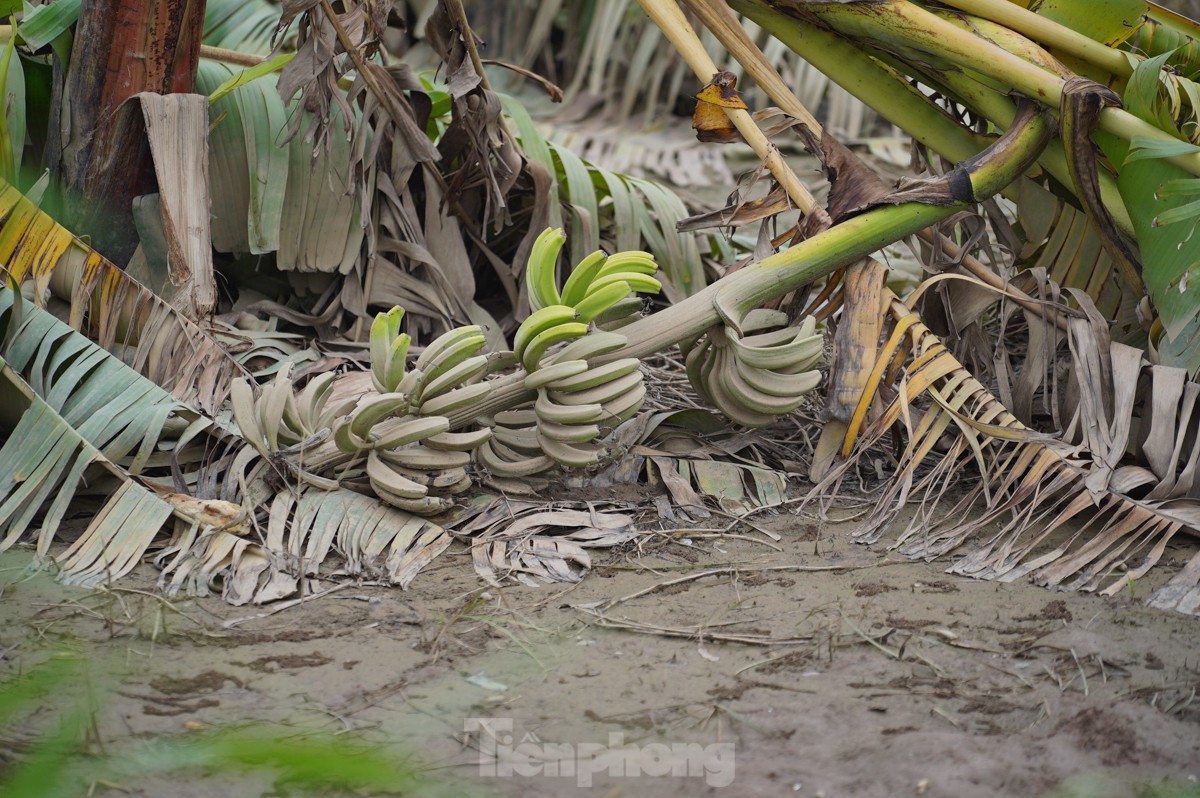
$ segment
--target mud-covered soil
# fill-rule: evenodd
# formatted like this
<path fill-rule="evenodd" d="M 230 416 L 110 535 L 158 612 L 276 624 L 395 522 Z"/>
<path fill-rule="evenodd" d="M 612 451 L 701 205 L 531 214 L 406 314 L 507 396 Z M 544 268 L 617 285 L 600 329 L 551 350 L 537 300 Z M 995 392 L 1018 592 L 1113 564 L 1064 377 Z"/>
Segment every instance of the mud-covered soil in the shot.
<path fill-rule="evenodd" d="M 1168 550 L 1161 567 L 1117 598 L 1051 592 L 1031 585 L 968 581 L 943 574 L 944 564 L 901 562 L 883 548 L 852 545 L 843 530 L 782 516 L 767 525 L 782 537 L 778 544 L 754 530 L 732 539 L 696 532 L 685 542 L 651 538 L 641 547 L 601 555 L 595 571 L 580 584 L 482 589 L 461 546 L 435 561 L 407 591 L 352 585 L 288 609 L 229 607 L 216 598 L 165 602 L 155 595 L 151 571 L 111 592 L 84 592 L 23 573 L 29 552 L 14 551 L 0 558 L 0 680 L 67 651 L 86 658 L 88 693 L 97 707 L 88 747 L 106 750 L 161 735 L 180 738 L 260 720 L 392 746 L 408 751 L 431 781 L 421 794 L 524 796 L 904 796 L 1191 795 L 1200 773 L 1200 619 L 1146 608 L 1141 601 L 1190 557 L 1190 542 Z M 140 775 L 88 785 L 100 796 L 281 796 L 269 774 L 224 771 L 201 776 Z M 19 755 L 20 729 L 0 733 L 4 759 Z M 87 761 L 76 762 L 81 786 L 87 783 Z"/>

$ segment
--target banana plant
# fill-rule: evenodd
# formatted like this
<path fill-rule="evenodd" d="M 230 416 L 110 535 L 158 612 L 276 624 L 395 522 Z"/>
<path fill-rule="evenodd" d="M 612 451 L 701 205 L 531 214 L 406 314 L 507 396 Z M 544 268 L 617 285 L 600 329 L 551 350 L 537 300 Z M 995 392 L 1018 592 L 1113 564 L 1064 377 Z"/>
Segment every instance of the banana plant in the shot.
<path fill-rule="evenodd" d="M 223 569 L 235 600 L 268 600 L 298 589 L 332 549 L 344 551 L 351 573 L 382 572 L 402 586 L 449 542 L 449 514 L 480 480 L 501 489 L 554 468 L 595 469 L 616 460 L 637 428 L 648 393 L 641 359 L 679 345 L 695 391 L 735 424 L 758 428 L 790 413 L 823 379 L 816 370 L 825 345 L 817 321 L 838 319 L 824 450 L 824 487 L 835 487 L 860 453 L 898 425 L 906 435 L 898 468 L 864 540 L 917 494 L 926 507 L 897 539 L 909 554 L 934 557 L 976 539 L 981 522 L 1016 518 L 955 566 L 966 574 L 1093 588 L 1132 557 L 1135 575 L 1155 564 L 1171 534 L 1200 527 L 1193 494 L 1195 405 L 1193 244 L 1200 159 L 1196 130 L 1195 54 L 1184 38 L 1195 28 L 1144 3 L 1115 0 L 1097 14 L 1067 2 L 1031 10 L 1004 0 L 817 2 L 734 1 L 731 5 L 912 135 L 940 172 L 892 191 L 817 123 L 724 4 L 687 0 L 691 12 L 792 122 L 832 179 L 827 209 L 815 205 L 741 101 L 722 96 L 730 139 L 750 142 L 803 218 L 783 247 L 706 287 L 694 285 L 666 309 L 647 315 L 638 296 L 664 287 L 650 253 L 598 249 L 585 182 L 606 179 L 560 154 L 533 167 L 513 156 L 511 131 L 497 118 L 455 117 L 442 133 L 450 142 L 489 141 L 495 160 L 449 157 L 454 171 L 443 176 L 429 158 L 420 125 L 404 126 L 405 94 L 381 90 L 382 75 L 352 46 L 321 80 L 303 87 L 305 108 L 351 96 L 362 101 L 314 120 L 316 141 L 331 142 L 330 124 L 357 129 L 350 155 L 363 164 L 354 212 L 387 235 L 324 239 L 339 260 L 319 274 L 350 273 L 350 291 L 315 273 L 293 279 L 363 316 L 367 305 L 396 306 L 368 324 L 370 370 L 302 385 L 288 367 L 261 389 L 235 368 L 212 390 L 214 423 L 228 391 L 234 417 L 217 437 L 231 442 L 216 475 L 196 474 L 191 485 L 221 484 L 246 517 L 209 524 L 179 508 L 164 511 L 184 523 L 163 556 L 173 589 L 206 582 Z M 403 268 L 355 271 L 389 247 L 415 263 L 440 261 L 406 236 L 422 230 L 431 248 L 463 234 L 462 185 L 486 186 L 477 197 L 502 229 L 511 206 L 494 202 L 518 162 L 543 186 L 550 167 L 560 168 L 573 206 L 569 259 L 559 267 L 567 237 L 536 202 L 508 273 L 499 273 L 511 301 L 512 350 L 486 323 L 471 323 L 470 296 L 442 307 Z M 134 290 L 130 277 L 63 233 L 11 188 L 0 250 L 44 305 L 60 263 L 83 262 L 86 285 Z M 726 87 L 699 36 L 673 0 L 641 0 L 703 86 Z M 912 296 L 896 297 L 879 283 L 885 267 L 869 260 L 881 247 L 917 235 L 935 275 Z M 110 296 L 100 338 L 113 351 L 132 341 L 154 359 L 171 340 L 147 334 Z M 55 341 L 7 378 L 33 391 L 61 372 Z M 482 74 L 447 91 L 445 108 L 500 107 Z M 272 232 L 277 204 L 261 196 L 236 205 L 250 244 L 253 228 Z M 1099 530 L 1058 544 L 1047 533 L 1084 514 L 1100 496 Z M 971 342 L 1017 327 L 1028 338 L 1024 354 L 981 352 Z M 469 36 L 436 40 L 456 74 L 478 59 Z M 947 514 L 936 511 L 951 481 L 972 466 L 983 474 Z M 94 314 L 91 290 L 72 294 L 72 327 Z M 83 462 L 69 458 L 37 488 L 49 492 Z M 28 489 L 4 484 L 0 504 L 17 507 Z M 1172 585 L 1178 606 L 1194 606 L 1187 580 Z M 282 309 L 301 323 L 328 326 L 326 317 Z M 119 548 L 121 568 L 138 555 L 141 539 Z M 427 206 L 419 217 L 407 186 L 420 184 Z M 973 252 L 987 237 L 979 206 L 1000 242 Z M 1148 387 L 1153 413 L 1137 404 L 1139 381 Z M 117 558 L 90 567 L 92 574 L 115 574 Z M 366 157 L 381 151 L 393 159 L 384 169 Z M 268 155 L 254 164 L 254 175 L 280 161 Z M 346 96 L 332 93 L 342 78 L 355 82 Z M 1002 212 L 997 196 L 1016 209 L 1016 223 Z M 228 370 L 222 349 L 204 355 Z M 265 522 L 260 545 L 246 532 Z M 407 315 L 391 297 L 411 296 Z"/>

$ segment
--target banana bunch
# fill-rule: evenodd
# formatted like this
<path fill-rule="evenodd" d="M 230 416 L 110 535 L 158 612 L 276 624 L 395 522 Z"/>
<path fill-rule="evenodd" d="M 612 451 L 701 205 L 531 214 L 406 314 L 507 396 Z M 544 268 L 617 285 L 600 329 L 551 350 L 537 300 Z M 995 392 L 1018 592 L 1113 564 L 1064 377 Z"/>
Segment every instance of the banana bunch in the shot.
<path fill-rule="evenodd" d="M 318 442 L 318 436 L 330 428 L 335 418 L 351 411 L 356 401 L 352 399 L 333 407 L 327 407 L 333 386 L 334 374 L 324 373 L 312 379 L 302 391 L 297 394 L 291 375 L 292 363 L 283 366 L 270 384 L 264 386 L 256 400 L 249 382 L 242 379 L 235 380 L 232 386 L 231 402 L 235 420 L 244 438 L 264 454 L 281 451 L 304 444 L 311 445 Z"/>
<path fill-rule="evenodd" d="M 400 332 L 400 326 L 404 313 L 403 309 L 397 306 L 385 313 L 377 314 L 370 329 L 370 357 L 372 381 L 375 390 L 382 394 L 392 393 L 400 391 L 399 386 L 405 375 L 408 351 L 412 341 L 408 334 Z"/>
<path fill-rule="evenodd" d="M 777 416 L 794 411 L 803 401 L 803 397 L 819 385 L 820 373 L 814 368 L 823 354 L 823 338 L 816 331 L 816 320 L 809 315 L 798 327 L 786 327 L 787 316 L 779 311 L 760 309 L 747 314 L 741 325 L 744 335 L 727 326 L 714 327 L 686 351 L 686 370 L 692 387 L 731 420 L 748 427 L 764 427 L 774 422 Z"/>
<path fill-rule="evenodd" d="M 636 413 L 644 403 L 646 392 L 640 361 L 635 358 L 624 358 L 597 365 L 592 362 L 596 357 L 621 349 L 626 343 L 625 337 L 614 332 L 596 331 L 566 346 L 552 358 L 552 362 L 525 376 L 525 386 L 539 395 L 533 406 L 537 446 L 561 466 L 583 468 L 599 462 L 608 451 L 595 440 Z"/>
<path fill-rule="evenodd" d="M 549 470 L 557 463 L 543 451 L 537 435 L 537 417 L 531 403 L 515 409 L 498 412 L 491 420 L 491 438 L 480 445 L 475 451 L 475 460 L 478 465 L 494 476 L 505 478 L 524 478 Z"/>
<path fill-rule="evenodd" d="M 638 251 L 621 252 L 610 256 L 599 250 L 587 256 L 574 268 L 560 291 L 556 275 L 556 265 L 565 237 L 561 228 L 548 228 L 535 241 L 526 266 L 526 287 L 532 313 L 521 325 L 514 340 L 514 351 L 527 372 L 536 370 L 549 349 L 558 344 L 585 336 L 590 322 L 601 328 L 623 326 L 643 306 L 637 293 L 658 293 L 662 285 L 654 276 L 657 266 L 652 255 Z"/>
<path fill-rule="evenodd" d="M 371 366 L 373 382 L 380 392 L 363 399 L 352 412 L 333 422 L 334 443 L 344 452 L 351 454 L 367 453 L 366 473 L 374 491 L 383 501 L 413 513 L 432 516 L 453 506 L 452 497 L 469 489 L 472 481 L 467 471 L 472 459 L 472 452 L 492 436 L 489 428 L 453 433 L 446 415 L 483 400 L 490 393 L 491 385 L 482 381 L 489 368 L 489 357 L 478 354 L 486 342 L 480 327 L 472 325 L 452 329 L 429 344 L 411 369 L 407 368 L 408 336 L 398 331 L 403 310 L 397 308 L 377 316 L 371 331 Z"/>
<path fill-rule="evenodd" d="M 381 500 L 393 506 L 423 516 L 435 515 L 449 510 L 455 503 L 453 497 L 471 489 L 473 481 L 467 469 L 472 461 L 472 452 L 487 444 L 493 432 L 489 429 L 483 428 L 466 432 L 448 432 L 449 422 L 443 417 L 422 417 L 414 421 L 440 422 L 441 432 L 420 439 L 419 443 L 392 448 L 374 448 L 368 454 L 366 472 L 372 488 Z"/>

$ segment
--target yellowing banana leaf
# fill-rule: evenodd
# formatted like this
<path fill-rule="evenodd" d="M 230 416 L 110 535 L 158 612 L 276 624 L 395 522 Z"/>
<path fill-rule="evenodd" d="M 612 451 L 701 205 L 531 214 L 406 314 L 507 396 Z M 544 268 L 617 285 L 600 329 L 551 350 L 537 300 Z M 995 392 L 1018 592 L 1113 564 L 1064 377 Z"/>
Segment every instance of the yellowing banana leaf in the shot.
<path fill-rule="evenodd" d="M 213 337 L 126 273 L 86 246 L 9 184 L 0 179 L 0 264 L 0 271 L 9 274 L 18 284 L 28 281 L 36 305 L 43 306 L 51 294 L 69 303 L 69 326 L 93 333 L 103 348 L 129 360 L 136 370 L 180 399 L 192 402 L 204 412 L 215 412 L 227 395 L 232 379 L 246 373 Z"/>
<path fill-rule="evenodd" d="M 908 556 L 933 559 L 964 546 L 966 553 L 948 571 L 1005 582 L 1023 578 L 1071 590 L 1099 590 L 1110 595 L 1144 574 L 1161 559 L 1169 540 L 1180 531 L 1200 532 L 1200 486 L 1194 480 L 1200 449 L 1194 444 L 1200 386 L 1186 381 L 1183 370 L 1147 364 L 1141 351 L 1095 338 L 1090 323 L 1078 318 L 1070 324 L 1078 401 L 1063 442 L 1031 433 L 918 322 L 908 316 L 904 335 L 910 339 L 913 353 L 894 397 L 870 425 L 856 451 L 861 452 L 899 421 L 909 442 L 873 513 L 859 525 L 858 540 L 876 542 L 903 506 L 916 508 L 892 545 Z M 1159 415 L 1134 434 L 1134 394 L 1148 378 L 1152 407 Z M 1171 590 L 1156 599 L 1186 611 L 1195 583 L 1176 579 Z M 812 491 L 812 498 L 826 494 L 850 468 L 847 460 Z M 963 470 L 974 465 L 985 477 L 962 491 L 954 491 Z M 918 400 L 927 392 L 936 402 L 926 407 Z M 956 433 L 944 451 L 948 430 Z"/>

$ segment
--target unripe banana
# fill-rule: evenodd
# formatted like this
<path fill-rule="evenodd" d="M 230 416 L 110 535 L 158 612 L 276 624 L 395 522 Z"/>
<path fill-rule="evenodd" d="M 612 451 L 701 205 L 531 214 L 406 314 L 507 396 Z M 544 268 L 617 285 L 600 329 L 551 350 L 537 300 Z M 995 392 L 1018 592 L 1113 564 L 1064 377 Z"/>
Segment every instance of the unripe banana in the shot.
<path fill-rule="evenodd" d="M 633 295 L 620 301 L 593 319 L 593 324 L 599 329 L 606 331 L 614 331 L 634 321 L 636 317 L 644 309 L 644 302 L 640 297 Z"/>
<path fill-rule="evenodd" d="M 769 426 L 777 419 L 774 415 L 758 412 L 742 405 L 727 393 L 719 375 L 725 368 L 736 368 L 727 347 L 717 347 L 713 359 L 712 374 L 708 386 L 713 398 L 713 404 L 730 420 L 747 427 L 756 428 Z"/>
<path fill-rule="evenodd" d="M 431 436 L 422 440 L 423 444 L 431 448 L 447 451 L 471 452 L 492 437 L 492 429 L 488 427 L 483 427 L 477 430 L 458 432 L 446 432 Z"/>
<path fill-rule="evenodd" d="M 730 346 L 735 349 L 737 358 L 750 367 L 771 370 L 777 370 L 802 365 L 806 368 L 816 364 L 823 352 L 823 341 L 819 335 L 804 337 L 796 331 L 791 341 L 772 346 L 756 346 L 747 344 L 748 339 L 739 340 L 730 335 Z"/>
<path fill-rule="evenodd" d="M 545 420 L 540 420 L 536 429 L 539 436 L 570 443 L 584 443 L 592 441 L 600 435 L 600 427 L 595 424 L 561 424 Z"/>
<path fill-rule="evenodd" d="M 429 416 L 406 417 L 395 422 L 385 422 L 376 432 L 377 439 L 371 444 L 377 449 L 388 449 L 413 443 L 448 431 L 450 426 L 448 419 L 443 416 L 427 415 Z"/>
<path fill-rule="evenodd" d="M 557 288 L 556 269 L 558 255 L 565 241 L 565 234 L 561 228 L 547 228 L 537 238 L 532 246 L 526 268 L 526 285 L 530 306 L 535 311 L 552 305 L 561 304 L 561 299 Z"/>
<path fill-rule="evenodd" d="M 535 311 L 521 323 L 514 337 L 514 351 L 519 359 L 523 360 L 526 348 L 537 336 L 557 326 L 578 321 L 578 316 L 573 307 L 559 304 L 543 307 Z"/>
<path fill-rule="evenodd" d="M 401 414 L 406 411 L 409 403 L 408 397 L 401 393 L 385 393 L 370 396 L 361 402 L 351 414 L 350 430 L 358 438 L 366 440 L 372 428 L 387 416 Z"/>
<path fill-rule="evenodd" d="M 628 284 L 631 290 L 640 293 L 657 294 L 661 289 L 661 282 L 654 277 L 634 272 L 619 272 L 599 277 L 593 281 L 589 288 L 589 293 L 596 292 L 610 284 L 624 282 Z"/>
<path fill-rule="evenodd" d="M 408 351 L 412 340 L 408 334 L 402 333 L 388 343 L 384 348 L 380 359 L 376 359 L 374 343 L 372 341 L 372 366 L 371 373 L 373 386 L 379 392 L 392 392 L 403 378 L 405 371 Z"/>
<path fill-rule="evenodd" d="M 445 469 L 413 469 L 390 462 L 385 454 L 380 457 L 388 463 L 390 468 L 398 474 L 418 484 L 423 485 L 434 495 L 447 495 L 458 490 L 463 478 L 468 475 L 464 467 L 456 467 Z"/>
<path fill-rule="evenodd" d="M 539 367 L 542 358 L 551 347 L 586 335 L 588 331 L 587 325 L 579 322 L 569 322 L 552 327 L 541 332 L 529 342 L 521 356 L 523 366 L 528 371 L 536 371 Z"/>
<path fill-rule="evenodd" d="M 475 458 L 479 465 L 494 475 L 517 478 L 527 477 L 549 469 L 555 465 L 555 461 L 545 454 L 540 454 L 529 457 L 521 457 L 517 456 L 510 459 L 503 458 L 494 450 L 494 441 L 488 441 L 481 445 L 475 452 Z"/>
<path fill-rule="evenodd" d="M 550 438 L 540 434 L 539 439 L 543 450 L 546 454 L 561 465 L 573 468 L 582 468 L 598 463 L 605 450 L 593 445 L 579 446 Z"/>
<path fill-rule="evenodd" d="M 510 430 L 504 427 L 496 427 L 492 434 L 492 450 L 497 454 L 510 460 L 535 455 L 542 449 L 538 442 L 538 427 L 534 426 L 522 427 L 518 430 Z"/>
<path fill-rule="evenodd" d="M 568 344 L 562 349 L 552 355 L 550 360 L 555 363 L 576 360 L 590 360 L 595 357 L 615 351 L 625 346 L 627 342 L 627 338 L 621 334 L 602 331 L 592 331 L 587 335 Z"/>
<path fill-rule="evenodd" d="M 472 458 L 469 452 L 437 450 L 419 444 L 386 450 L 375 450 L 384 461 L 403 467 L 420 471 L 434 471 L 466 467 Z"/>
<path fill-rule="evenodd" d="M 408 348 L 411 342 L 410 337 L 399 332 L 401 321 L 405 311 L 397 305 L 387 312 L 377 314 L 372 324 L 369 339 L 372 383 L 378 392 L 395 392 L 397 383 L 403 378 Z"/>
<path fill-rule="evenodd" d="M 782 311 L 766 308 L 757 308 L 746 313 L 739 325 L 742 332 L 746 333 L 786 326 L 788 322 L 788 315 Z"/>
<path fill-rule="evenodd" d="M 640 381 L 636 386 L 603 405 L 607 417 L 600 425 L 605 428 L 612 428 L 617 426 L 630 418 L 640 410 L 644 403 L 647 392 L 644 381 Z"/>
<path fill-rule="evenodd" d="M 587 323 L 607 312 L 623 300 L 629 297 L 631 290 L 629 284 L 624 281 L 617 281 L 589 291 L 581 301 L 575 304 L 575 308 L 581 322 Z"/>
<path fill-rule="evenodd" d="M 428 491 L 425 486 L 399 474 L 380 458 L 376 450 L 369 453 L 366 469 L 367 475 L 373 487 L 382 498 L 385 493 L 403 499 L 419 499 L 426 496 Z"/>
<path fill-rule="evenodd" d="M 605 415 L 602 405 L 598 403 L 576 404 L 563 404 L 552 400 L 550 396 L 546 391 L 542 389 L 534 406 L 538 416 L 539 421 L 548 421 L 561 424 L 589 424 L 601 421 Z"/>
<path fill-rule="evenodd" d="M 607 256 L 603 251 L 598 250 L 585 257 L 571 272 L 564 285 L 561 293 L 562 303 L 567 305 L 574 306 L 585 297 L 588 287 L 593 279 L 606 262 Z"/>
<path fill-rule="evenodd" d="M 453 473 L 460 474 L 460 479 L 456 482 L 439 489 L 439 493 L 448 496 L 457 496 L 472 489 L 475 483 L 471 476 L 466 469 L 455 469 Z"/>
<path fill-rule="evenodd" d="M 735 358 L 737 370 L 744 381 L 758 391 L 780 397 L 797 397 L 809 393 L 819 385 L 821 377 L 820 371 L 808 370 L 792 374 L 750 367 L 740 360 Z"/>
<path fill-rule="evenodd" d="M 616 253 L 608 258 L 592 280 L 622 272 L 628 272 L 651 275 L 657 273 L 658 267 L 652 254 L 642 251 L 631 250 Z"/>
<path fill-rule="evenodd" d="M 434 369 L 448 358 L 458 358 L 446 366 L 450 367 L 475 353 L 473 349 L 460 357 L 455 353 L 477 339 L 485 339 L 476 343 L 477 350 L 486 340 L 481 327 L 477 325 L 465 325 L 460 327 L 452 328 L 429 343 L 417 358 L 415 366 L 435 376 Z"/>
<path fill-rule="evenodd" d="M 574 360 L 560 361 L 556 360 L 554 363 L 540 367 L 537 371 L 528 373 L 524 381 L 526 389 L 535 391 L 559 380 L 575 377 L 588 371 L 588 363 L 584 360 Z"/>
<path fill-rule="evenodd" d="M 423 401 L 418 409 L 418 413 L 423 416 L 430 416 L 447 415 L 479 402 L 486 398 L 492 390 L 492 385 L 488 382 L 482 382 L 457 388 L 448 392 Z"/>
<path fill-rule="evenodd" d="M 685 369 L 690 384 L 695 391 L 709 403 L 713 404 L 712 397 L 704 378 L 704 373 L 710 361 L 713 344 L 710 335 L 704 335 L 688 352 L 685 359 Z"/>
<path fill-rule="evenodd" d="M 405 394 L 411 398 L 418 395 L 426 379 L 426 374 L 421 368 L 413 368 L 406 373 L 403 378 L 396 387 L 396 392 Z"/>
<path fill-rule="evenodd" d="M 640 368 L 640 361 L 636 358 L 624 358 L 582 370 L 573 375 L 565 376 L 546 383 L 546 387 L 559 392 L 574 392 L 586 390 L 622 377 Z M 567 361 L 571 362 L 586 362 L 584 361 Z M 527 379 L 525 386 L 529 387 Z"/>
<path fill-rule="evenodd" d="M 493 418 L 497 425 L 512 428 L 517 428 L 530 426 L 536 423 L 538 417 L 531 404 L 518 408 L 497 412 Z"/>
<path fill-rule="evenodd" d="M 549 397 L 556 403 L 566 405 L 580 405 L 603 404 L 616 398 L 629 391 L 642 382 L 643 377 L 640 370 L 634 370 L 622 376 L 585 390 L 577 391 L 562 391 L 550 390 Z M 539 409 L 539 418 L 541 414 Z"/>
<path fill-rule="evenodd" d="M 454 504 L 453 500 L 440 497 L 428 496 L 418 499 L 405 499 L 388 495 L 381 495 L 380 498 L 387 503 L 397 508 L 413 514 L 424 517 L 436 516 L 453 508 Z"/>
<path fill-rule="evenodd" d="M 779 396 L 760 391 L 745 381 L 738 367 L 737 359 L 728 357 L 725 367 L 718 375 L 725 393 L 742 407 L 753 412 L 776 416 L 788 413 L 796 409 L 804 400 L 804 395 Z"/>
<path fill-rule="evenodd" d="M 454 366 L 443 371 L 438 377 L 428 376 L 421 390 L 418 402 L 422 403 L 431 398 L 444 394 L 450 389 L 470 383 L 485 373 L 488 366 L 488 360 L 486 356 L 478 355 L 466 359 Z"/>

